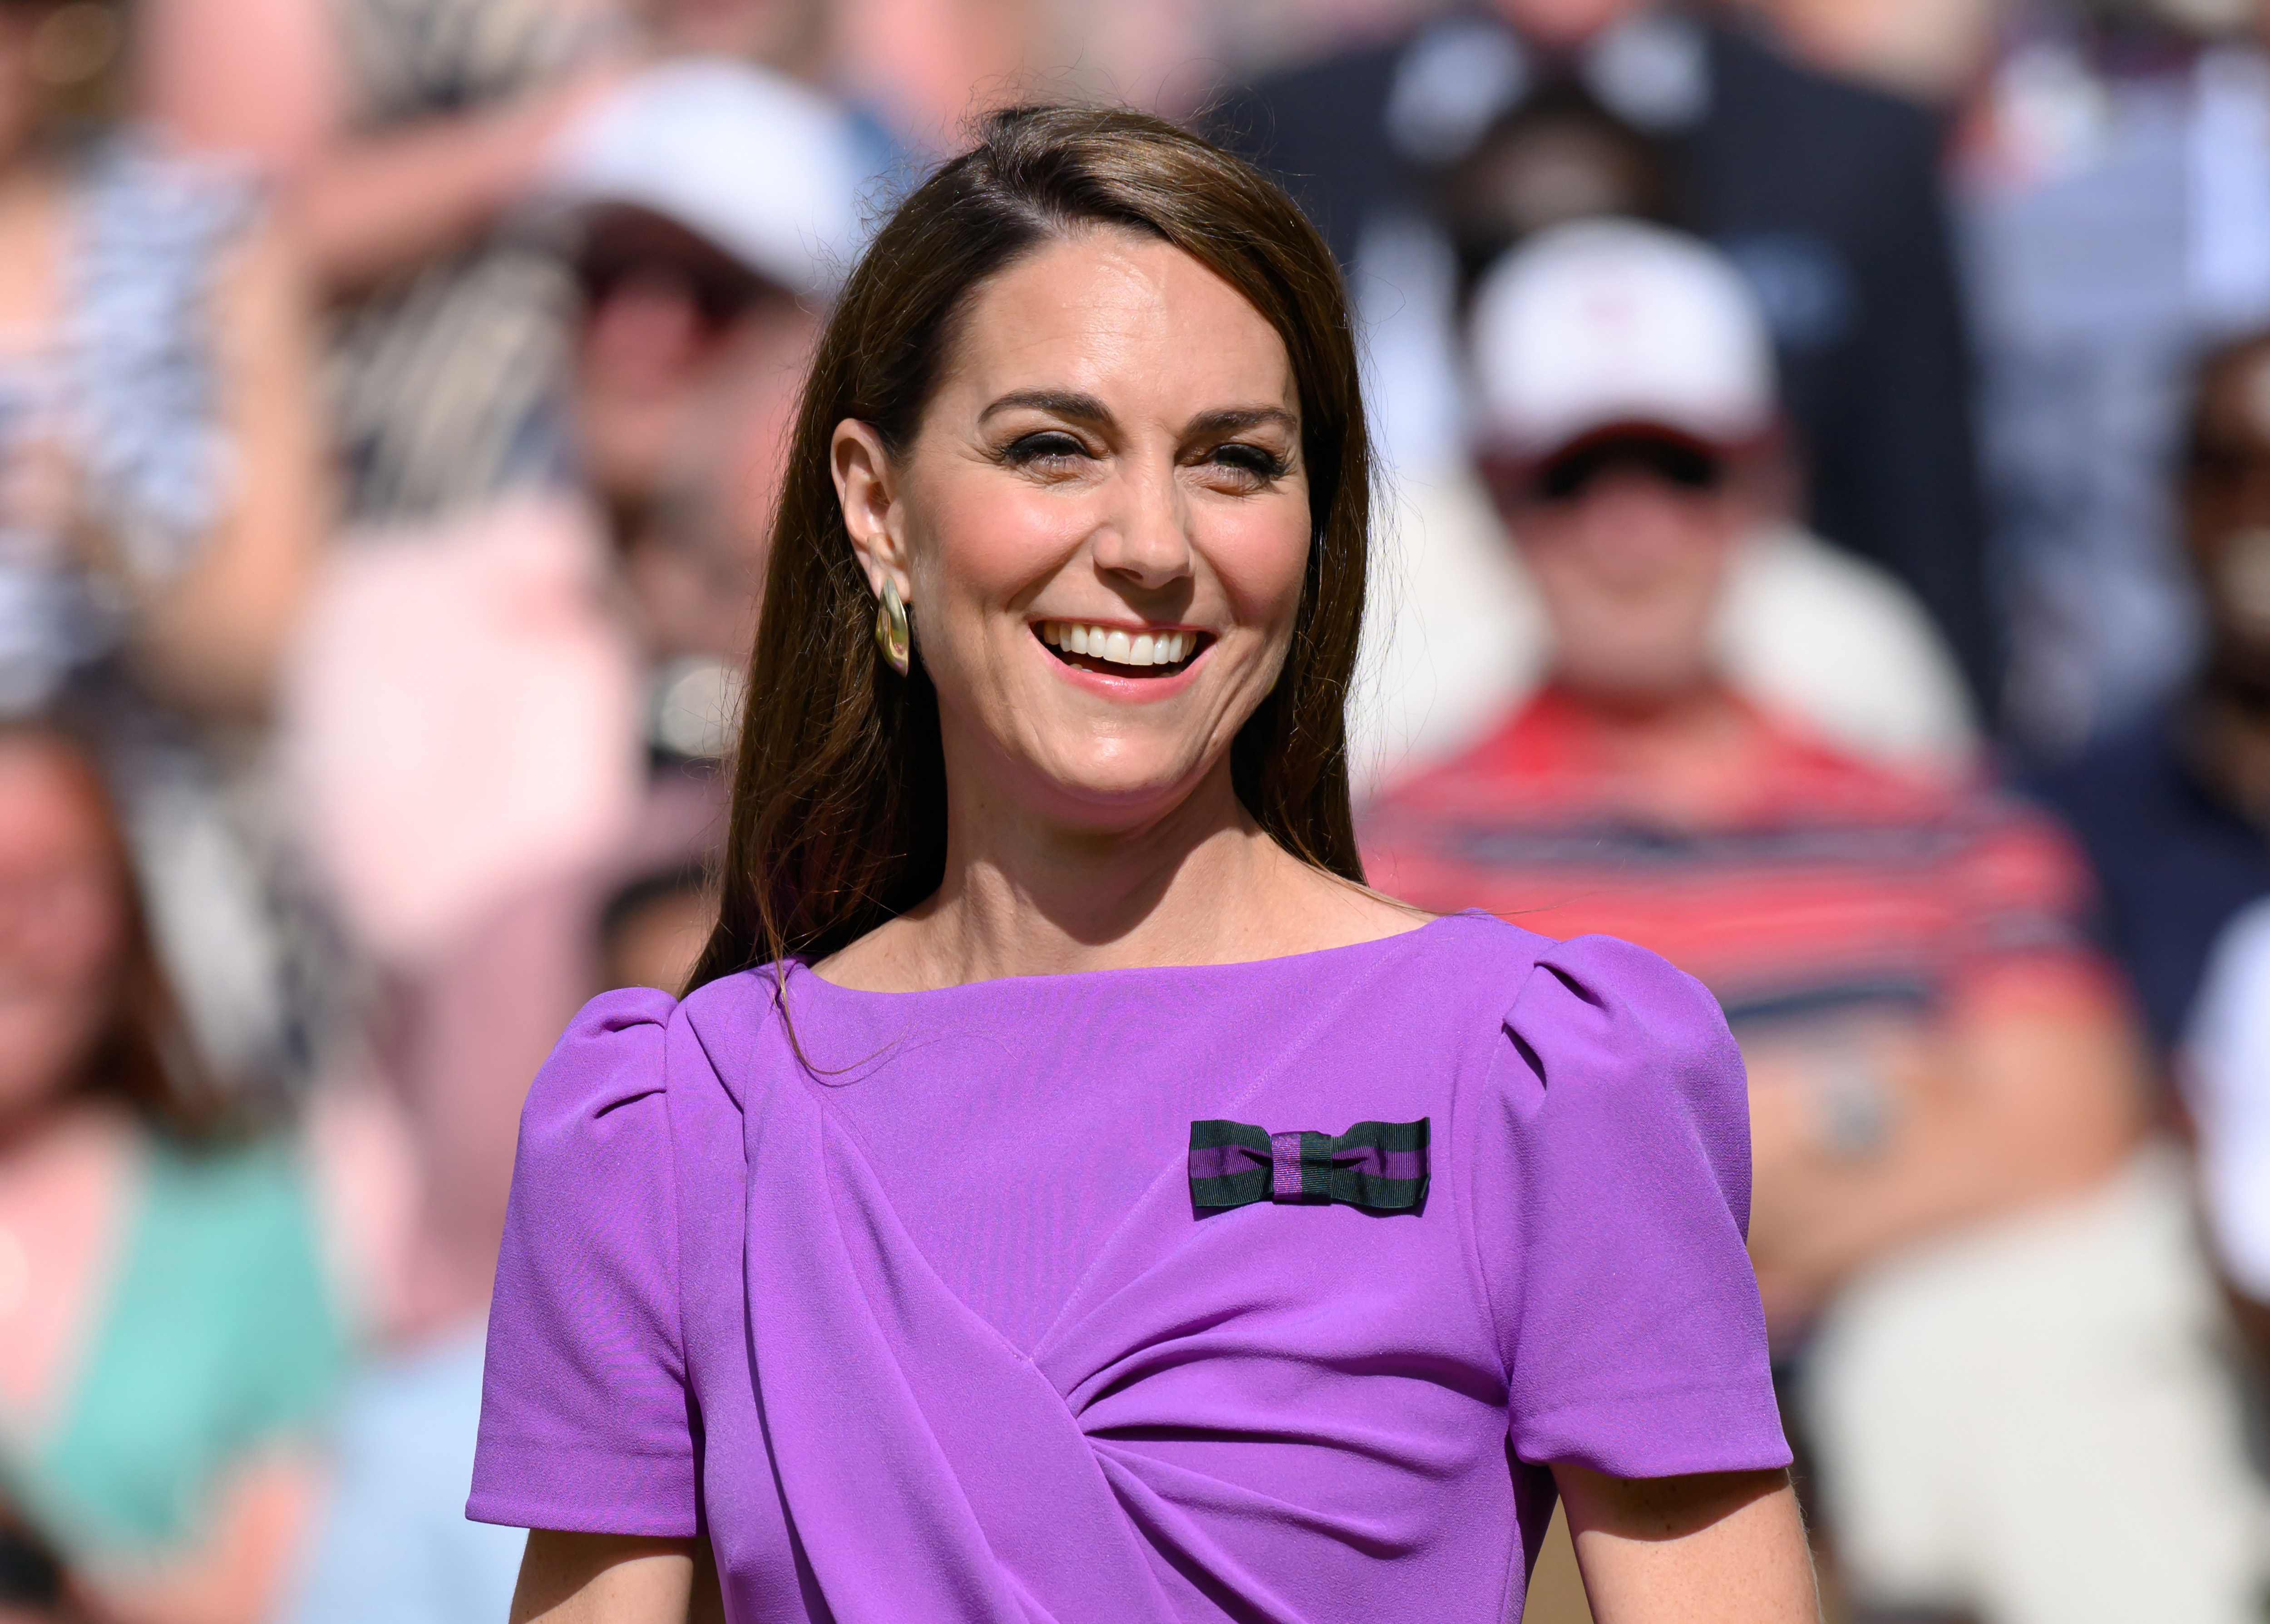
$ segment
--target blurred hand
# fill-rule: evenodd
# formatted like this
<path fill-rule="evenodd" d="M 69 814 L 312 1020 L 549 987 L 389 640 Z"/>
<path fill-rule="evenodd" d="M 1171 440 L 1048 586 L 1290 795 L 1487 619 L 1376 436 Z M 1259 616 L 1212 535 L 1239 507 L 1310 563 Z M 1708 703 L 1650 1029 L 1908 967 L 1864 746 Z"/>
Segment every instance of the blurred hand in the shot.
<path fill-rule="evenodd" d="M 1919 1020 L 1873 1015 L 1841 1023 L 1836 1028 L 1749 1039 L 1743 1047 L 1749 1071 L 1753 1147 L 1753 1199 L 1750 1244 L 1769 1318 L 1779 1324 L 1807 1318 L 1834 1289 L 1877 1251 L 1884 1214 L 1879 1164 L 1893 1155 L 1902 1137 L 1913 1134 L 1916 1113 L 1948 1090 L 1955 1061 L 1946 1035 Z"/>
<path fill-rule="evenodd" d="M 2102 986 L 2069 977 L 2044 979 L 2021 970 L 1977 988 L 1942 1020 L 1873 1017 L 1792 1034 L 1751 1034 L 1743 1044 L 1751 1075 L 1754 1179 L 1751 1248 L 1770 1322 L 1784 1328 L 1802 1322 L 1858 1270 L 1933 1236 L 2094 1189 L 2123 1162 L 2141 1132 L 2144 1064 L 2139 1040 L 2124 1006 Z"/>

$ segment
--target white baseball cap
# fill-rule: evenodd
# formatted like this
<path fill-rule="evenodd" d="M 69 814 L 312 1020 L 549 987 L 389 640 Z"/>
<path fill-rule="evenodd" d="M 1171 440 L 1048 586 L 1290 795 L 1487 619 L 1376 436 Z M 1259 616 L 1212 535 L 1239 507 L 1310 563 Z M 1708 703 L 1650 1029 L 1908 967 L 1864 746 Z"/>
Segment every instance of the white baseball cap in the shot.
<path fill-rule="evenodd" d="M 575 211 L 613 203 L 649 210 L 695 233 L 759 274 L 801 295 L 827 295 L 836 289 L 862 235 L 857 197 L 864 178 L 857 136 L 847 114 L 824 94 L 780 75 L 723 58 L 687 58 L 656 65 L 624 82 L 568 129 L 555 152 L 543 192 L 553 211 Z"/>
<path fill-rule="evenodd" d="M 1544 231 L 1500 261 L 1483 278 L 1472 310 L 1471 340 L 1483 447 L 1529 460 L 1546 458 L 1590 435 L 1622 426 L 1665 431 L 1714 447 L 1732 449 L 1769 432 L 1777 416 L 1774 356 L 1765 320 L 1741 275 L 1717 252 L 1694 238 L 1661 227 L 1626 219 L 1592 219 Z"/>

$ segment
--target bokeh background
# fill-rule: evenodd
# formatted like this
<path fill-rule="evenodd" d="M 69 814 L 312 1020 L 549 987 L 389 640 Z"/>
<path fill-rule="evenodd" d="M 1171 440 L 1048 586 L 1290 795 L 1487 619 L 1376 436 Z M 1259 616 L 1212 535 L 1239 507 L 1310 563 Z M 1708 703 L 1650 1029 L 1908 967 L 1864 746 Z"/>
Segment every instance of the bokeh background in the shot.
<path fill-rule="evenodd" d="M 1984 1624 L 2270 1617 L 2270 1503 L 2260 1395 L 2270 1326 L 2270 11 L 2255 0 L 0 0 L 0 1618 L 113 1624 L 439 1624 L 502 1618 L 521 1536 L 464 1523 L 485 1313 L 522 1094 L 573 1010 L 608 987 L 679 985 L 702 935 L 741 678 L 798 369 L 864 232 L 988 110 L 1023 99 L 1109 98 L 1203 129 L 1283 176 L 1346 270 L 1385 478 L 1353 764 L 1376 880 L 1434 907 L 1488 906 L 1556 936 L 1604 928 L 1656 946 L 1718 993 L 1751 1060 L 1757 1193 L 1752 1239 L 1833 1618 Z M 1554 333 L 1475 320 L 1494 277 L 1576 222 L 1642 220 L 1700 256 L 1658 288 L 1670 372 L 1751 323 L 1772 356 L 1762 429 L 1506 449 L 1493 404 Z M 1529 1601 L 1534 1620 L 1587 1616 L 1557 1529 Z"/>

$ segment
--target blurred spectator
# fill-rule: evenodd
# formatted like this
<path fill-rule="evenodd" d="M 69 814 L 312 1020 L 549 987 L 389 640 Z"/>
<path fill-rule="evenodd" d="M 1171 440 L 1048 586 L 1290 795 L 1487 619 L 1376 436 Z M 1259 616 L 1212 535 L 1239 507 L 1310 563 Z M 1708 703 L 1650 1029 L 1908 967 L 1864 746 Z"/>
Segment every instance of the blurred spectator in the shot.
<path fill-rule="evenodd" d="M 533 191 L 560 133 L 616 75 L 597 5 L 572 0 L 144 0 L 146 20 L 138 77 L 143 106 L 179 145 L 248 160 L 276 178 L 284 219 L 336 309 L 331 354 L 332 412 L 351 518 L 371 523 L 432 517 L 557 475 L 564 456 L 557 398 L 568 288 L 553 256 L 498 229 L 507 211 Z"/>
<path fill-rule="evenodd" d="M 123 839 L 89 754 L 59 733 L 17 723 L 0 735 L 0 1474 L 22 1516 L 60 1551 L 99 1616 L 115 1624 L 253 1624 L 264 1618 L 315 1494 L 309 1432 L 340 1371 L 344 1321 L 325 1275 L 332 1250 L 297 1159 L 280 1145 L 225 1127 L 219 1099 L 203 1080 L 144 921 Z M 24 1583 L 37 1579 L 29 1550 L 15 1554 Z"/>
<path fill-rule="evenodd" d="M 1639 226 L 1590 222 L 1539 236 L 1484 283 L 1474 316 L 1488 479 L 1535 581 L 1554 638 L 1551 685 L 1465 756 L 1388 794 L 1365 821 L 1369 871 L 1382 887 L 1436 909 L 1479 905 L 1557 936 L 1599 930 L 1649 945 L 1705 981 L 1724 1004 L 1750 1064 L 1755 1189 L 1750 1242 L 1779 1346 L 1799 1363 L 1829 1535 L 1858 1600 L 1916 1618 L 1970 1614 L 1990 1620 L 2237 1618 L 2256 1575 L 2244 1538 L 2251 1512 L 2229 1390 L 2200 1328 L 2210 1320 L 2185 1248 L 2180 1185 L 2155 1161 L 2137 1162 L 2141 1060 L 2115 979 L 2084 939 L 2085 876 L 2077 855 L 2037 813 L 1978 787 L 1906 778 L 1864 764 L 1727 688 L 1710 635 L 1735 542 L 1773 495 L 1772 452 L 1738 346 L 1700 334 L 1665 344 L 1665 310 L 1730 308 L 1702 288 L 1727 274 L 1702 253 Z M 2166 1498 L 2141 1512 L 2069 1464 L 2095 1450 Z M 1903 1539 L 1920 1519 L 1946 1538 Z"/>
<path fill-rule="evenodd" d="M 2011 641 L 2007 718 L 2013 734 L 2038 755 L 2059 759 L 2153 708 L 2180 684 L 2198 655 L 2200 628 L 2165 470 L 2178 455 L 2192 360 L 2202 345 L 2270 321 L 2270 63 L 2250 37 L 2259 7 L 2159 0 L 2104 0 L 2085 6 L 2013 4 L 1998 59 L 1980 64 L 1984 84 L 1961 155 L 1982 367 L 1982 419 L 1998 579 Z"/>
<path fill-rule="evenodd" d="M 81 0 L 9 0 L 0 6 L 0 718 L 64 707 L 83 719 L 116 784 L 150 889 L 152 923 L 209 1061 L 234 1077 L 272 1066 L 283 1040 L 284 996 L 243 763 L 327 516 L 307 315 L 293 269 L 241 182 L 171 158 L 111 118 L 116 71 L 127 51 L 122 8 Z"/>
<path fill-rule="evenodd" d="M 611 988 L 649 987 L 674 993 L 684 986 L 708 935 L 713 905 L 704 866 L 689 864 L 634 879 L 614 894 L 601 916 L 600 933 L 606 985 Z"/>
<path fill-rule="evenodd" d="M 2207 1225 L 2223 1279 L 2261 1368 L 2270 1376 L 2270 901 L 2254 903 L 2234 920 L 2215 949 L 2188 1034 L 2183 1081 L 2198 1138 L 2199 1174 Z"/>
<path fill-rule="evenodd" d="M 241 715 L 261 708 L 322 519 L 308 412 L 306 343 L 289 264 L 256 225 L 250 193 L 220 176 L 164 159 L 137 138 L 115 139 L 100 116 L 108 59 L 125 48 L 118 11 L 84 1 L 8 0 L 0 13 L 0 709 L 23 715 L 54 701 L 71 679 L 126 644 L 152 689 L 187 708 Z"/>
<path fill-rule="evenodd" d="M 334 300 L 333 407 L 352 519 L 383 524 L 434 520 L 516 490 L 573 484 L 573 426 L 560 403 L 574 294 L 552 246 L 517 229 L 519 211 L 545 192 L 560 145 L 640 62 L 693 57 L 760 65 L 819 84 L 834 78 L 838 59 L 827 0 L 145 0 L 152 17 L 140 91 L 157 120 L 187 146 L 247 158 L 278 178 L 285 216 Z M 895 167 L 899 147 L 879 122 L 855 119 L 855 182 Z"/>
<path fill-rule="evenodd" d="M 522 1092 L 569 1014 L 597 988 L 591 922 L 620 865 L 684 861 L 643 845 L 694 838 L 714 813 L 701 778 L 672 764 L 648 788 L 650 743 L 675 762 L 716 753 L 752 621 L 760 528 L 740 487 L 769 488 L 775 450 L 835 259 L 856 229 L 854 144 L 842 113 L 816 93 L 749 67 L 691 61 L 649 69 L 596 109 L 558 159 L 552 192 L 585 296 L 570 349 L 587 497 L 507 501 L 430 529 L 372 538 L 337 560 L 312 610 L 294 675 L 286 755 L 302 826 L 355 942 L 378 968 L 382 996 L 375 1061 L 407 1104 L 429 1180 L 430 1316 L 445 1324 L 486 1300 Z"/>
<path fill-rule="evenodd" d="M 1534 581 L 1552 629 L 1550 683 L 1468 754 L 1383 797 L 1367 824 L 1381 885 L 1429 907 L 1486 906 L 1558 935 L 1598 929 L 1651 945 L 1710 983 L 1745 1035 L 1784 1057 L 1761 1073 L 1755 1247 L 1762 1281 L 1784 1324 L 1797 1323 L 1855 1268 L 1916 1237 L 1997 1208 L 2088 1185 L 2116 1162 L 2132 1131 L 2131 1049 L 2110 977 L 2088 953 L 2077 921 L 2086 886 L 2078 860 L 2042 820 L 1999 797 L 1873 769 L 1726 687 L 1710 635 L 1736 546 L 1777 497 L 1769 378 L 1745 331 L 1740 284 L 1702 247 L 1640 225 L 1593 221 L 1539 236 L 1486 283 L 1473 325 L 1485 419 L 1485 473 Z M 1984 1068 L 1958 1088 L 1940 1073 Z M 1948 1138 L 1971 1142 L 1958 1159 L 1940 1150 Z"/>
<path fill-rule="evenodd" d="M 707 929 L 701 871 L 723 811 L 715 768 L 738 705 L 784 434 L 819 316 L 857 232 L 857 132 L 835 104 L 775 74 L 716 60 L 664 63 L 625 82 L 572 134 L 547 174 L 548 210 L 582 295 L 569 349 L 583 493 L 575 501 L 501 502 L 436 530 L 371 541 L 338 560 L 322 588 L 294 672 L 287 753 L 306 827 L 358 943 L 377 967 L 382 992 L 373 1064 L 405 1109 L 424 1184 L 411 1345 L 357 1383 L 341 1430 L 340 1494 L 288 1615 L 299 1624 L 493 1619 L 509 1601 L 518 1537 L 463 1520 L 481 1371 L 479 1338 L 525 1086 L 575 1007 L 609 984 L 679 984 Z"/>
<path fill-rule="evenodd" d="M 2153 1037 L 2166 1053 L 2184 1034 L 2214 940 L 2243 906 L 2270 893 L 2270 334 L 2233 342 L 2207 358 L 2199 374 L 2181 480 L 2181 518 L 2192 571 L 2206 608 L 2207 647 L 2203 664 L 2182 693 L 2040 778 L 2038 789 L 2081 835 L 2101 879 L 2105 938 L 2135 986 Z"/>
<path fill-rule="evenodd" d="M 1948 106 L 1968 93 L 1981 63 L 1989 56 L 2006 0 L 1741 0 L 1743 4 L 1766 16 L 1793 53 L 1826 71 L 1867 82 L 1929 106 Z"/>
<path fill-rule="evenodd" d="M 1736 688 L 1807 721 L 1844 747 L 1888 765 L 1941 772 L 1966 767 L 1975 744 L 1961 678 L 1931 623 L 1910 595 L 1877 567 L 1819 542 L 1788 516 L 1793 493 L 1761 508 L 1759 526 L 1738 546 L 1714 634 L 1725 671 Z M 1547 624 L 1532 583 L 1461 453 L 1457 467 L 1405 471 L 1398 488 L 1398 549 L 1382 569 L 1375 642 L 1354 717 L 1353 753 L 1361 789 L 1464 749 L 1545 675 Z M 1473 282 L 1507 245 L 1558 224 L 1595 217 L 1656 218 L 1668 208 L 1669 159 L 1661 144 L 1615 115 L 1580 85 L 1562 85 L 1532 94 L 1498 119 L 1438 181 L 1445 235 L 1455 256 L 1456 303 L 1463 318 Z M 1771 341 L 1753 300 L 1738 288 L 1670 323 L 1651 340 L 1679 348 L 1724 327 L 1735 341 L 1766 434 L 1787 433 L 1773 398 Z M 1509 341 L 1543 365 L 1571 354 L 1550 328 Z M 1393 348 L 1375 356 L 1392 373 Z"/>
<path fill-rule="evenodd" d="M 1799 67 L 1715 14 L 1649 0 L 1499 0 L 1488 13 L 1455 12 L 1391 45 L 1344 55 L 1234 93 L 1215 113 L 1215 129 L 1284 174 L 1351 270 L 1377 359 L 1383 438 L 1391 465 L 1410 476 L 1454 457 L 1465 440 L 1450 333 L 1450 256 L 1441 239 L 1434 184 L 1508 108 L 1573 81 L 1671 152 L 1670 216 L 1721 243 L 1757 286 L 1776 332 L 1814 529 L 1890 570 L 1919 597 L 1955 649 L 1982 708 L 1992 708 L 1997 661 L 1982 569 L 1983 529 L 1970 435 L 1970 375 L 1939 189 L 1940 130 L 1925 111 Z"/>
<path fill-rule="evenodd" d="M 508 1613 L 525 1539 L 524 1531 L 468 1521 L 463 1513 L 471 1476 L 483 1372 L 485 1328 L 476 1321 L 375 1363 L 353 1383 L 334 1441 L 335 1493 L 283 1615 L 287 1624 L 493 1624 Z M 703 864 L 685 864 L 640 876 L 620 886 L 597 914 L 596 943 L 603 987 L 651 986 L 672 992 L 683 986 L 707 936 L 711 908 Z"/>
<path fill-rule="evenodd" d="M 291 1624 L 496 1624 L 508 1617 L 525 1541 L 525 1531 L 468 1522 L 463 1512 L 471 1478 L 481 1390 L 485 1329 L 477 1324 L 368 1368 L 354 1381 L 333 1439 L 333 1494 L 280 1616 Z"/>

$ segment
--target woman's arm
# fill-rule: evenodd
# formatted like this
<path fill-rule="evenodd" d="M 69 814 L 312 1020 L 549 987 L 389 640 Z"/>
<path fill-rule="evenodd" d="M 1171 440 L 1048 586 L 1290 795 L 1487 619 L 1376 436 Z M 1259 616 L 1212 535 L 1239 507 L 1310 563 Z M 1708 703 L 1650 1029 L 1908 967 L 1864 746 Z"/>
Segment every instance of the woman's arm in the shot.
<path fill-rule="evenodd" d="M 1810 1555 L 1793 1493 L 1783 1471 L 1709 1474 L 1646 1479 L 1621 1479 L 1569 1465 L 1554 1465 L 1595 1624 L 1819 1624 L 1820 1608 Z"/>
<path fill-rule="evenodd" d="M 187 148 L 247 158 L 278 178 L 285 222 L 325 293 L 349 293 L 458 248 L 479 235 L 534 182 L 559 131 L 618 70 L 590 70 L 503 105 L 434 116 L 394 130 L 358 137 L 348 130 L 349 74 L 340 58 L 331 0 L 149 0 L 140 23 L 138 92 L 143 110 Z"/>
<path fill-rule="evenodd" d="M 707 1579 L 715 1574 L 705 1546 L 694 1540 L 531 1530 L 510 1613 L 511 1624 L 701 1624 L 723 1614 L 716 1606 L 715 1582 L 696 1585 L 697 1573 Z"/>
<path fill-rule="evenodd" d="M 230 483 L 218 522 L 182 576 L 159 590 L 145 607 L 136 640 L 139 661 L 153 686 L 186 708 L 211 714 L 250 715 L 263 708 L 330 518 L 330 493 L 315 380 L 316 360 L 311 315 L 297 264 L 273 232 L 263 232 L 239 247 L 218 282 L 213 302 L 214 346 L 222 425 L 230 449 Z"/>

